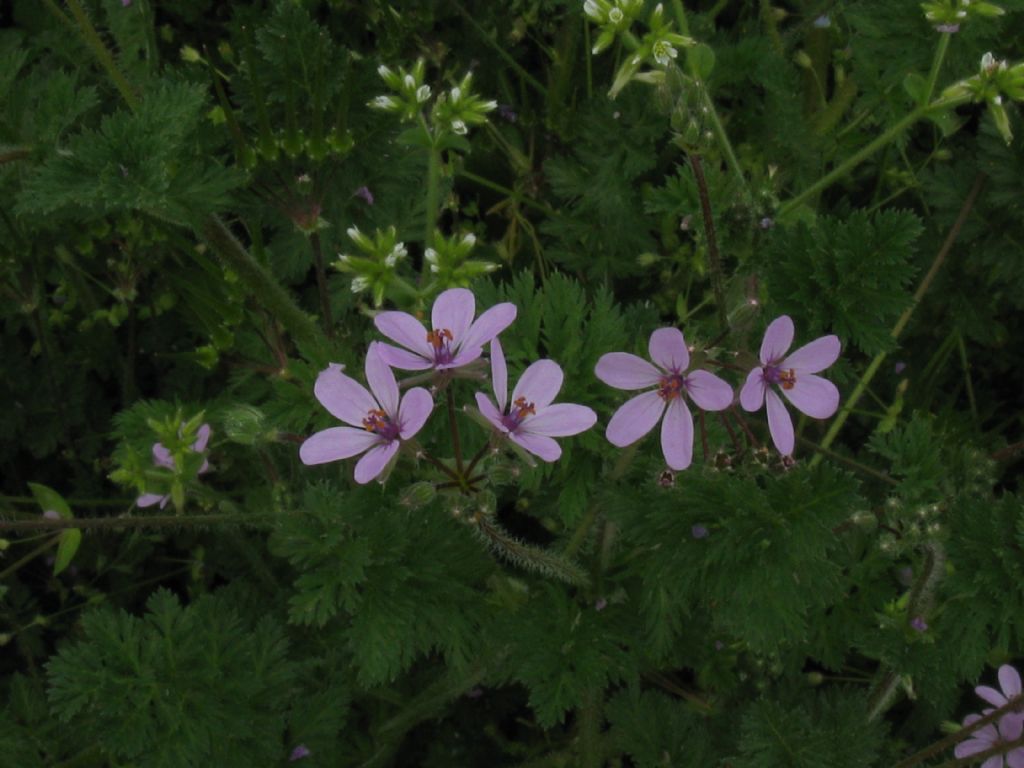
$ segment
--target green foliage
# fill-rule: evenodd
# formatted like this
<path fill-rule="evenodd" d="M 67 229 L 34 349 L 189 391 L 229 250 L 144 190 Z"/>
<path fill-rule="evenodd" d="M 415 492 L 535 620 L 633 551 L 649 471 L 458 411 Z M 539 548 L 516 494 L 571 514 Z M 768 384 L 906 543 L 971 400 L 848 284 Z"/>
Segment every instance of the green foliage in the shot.
<path fill-rule="evenodd" d="M 291 622 L 321 626 L 340 614 L 343 622 L 342 634 L 361 685 L 374 685 L 393 680 L 420 656 L 437 650 L 451 663 L 462 664 L 477 650 L 479 628 L 488 612 L 478 601 L 475 585 L 492 566 L 484 552 L 473 542 L 470 533 L 434 514 L 405 511 L 375 488 L 341 494 L 329 484 L 311 486 L 303 498 L 306 515 L 289 520 L 271 539 L 271 549 L 302 569 L 289 602 Z"/>
<path fill-rule="evenodd" d="M 866 768 L 877 764 L 886 728 L 879 721 L 868 722 L 865 696 L 862 691 L 839 689 L 823 693 L 802 691 L 799 696 L 789 695 L 783 703 L 764 699 L 754 702 L 744 715 L 740 724 L 740 755 L 733 761 L 736 768 L 808 768 L 825 765 L 841 768 Z"/>
<path fill-rule="evenodd" d="M 147 766 L 186 766 L 213 762 L 225 766 L 251 766 L 280 748 L 288 689 L 294 673 L 287 659 L 287 646 L 279 625 L 270 617 L 247 629 L 230 608 L 215 596 L 207 596 L 183 608 L 171 592 L 157 591 L 147 603 L 147 614 L 141 618 L 109 609 L 87 613 L 83 618 L 83 639 L 65 647 L 49 662 L 50 701 L 61 720 L 89 730 L 112 758 Z"/>
<path fill-rule="evenodd" d="M 143 101 L 136 113 L 121 109 L 106 117 L 97 131 L 85 130 L 71 139 L 65 152 L 50 159 L 27 183 L 19 198 L 18 209 L 22 214 L 104 215 L 118 212 L 140 210 L 157 217 L 179 222 L 194 221 L 205 212 L 218 209 L 226 203 L 226 193 L 240 182 L 239 177 L 199 157 L 197 140 L 205 94 L 200 86 L 165 80 Z"/>
<path fill-rule="evenodd" d="M 910 304 L 909 283 L 915 272 L 913 259 L 916 241 L 923 230 L 918 217 L 911 212 L 886 210 L 873 215 L 858 210 L 845 219 L 825 217 L 813 226 L 803 223 L 776 233 L 755 261 L 772 302 L 777 309 L 803 321 L 800 326 L 808 331 L 829 328 L 848 344 L 852 343 L 868 354 L 892 350 L 895 344 L 889 334 L 898 316 Z"/>
<path fill-rule="evenodd" d="M 691 705 L 671 698 L 661 693 L 629 689 L 620 693 L 608 703 L 606 713 L 611 726 L 611 736 L 618 750 L 628 754 L 637 768 L 658 768 L 669 765 L 685 768 L 702 768 L 714 763 L 715 755 L 709 735 L 707 719 L 698 716 Z"/>

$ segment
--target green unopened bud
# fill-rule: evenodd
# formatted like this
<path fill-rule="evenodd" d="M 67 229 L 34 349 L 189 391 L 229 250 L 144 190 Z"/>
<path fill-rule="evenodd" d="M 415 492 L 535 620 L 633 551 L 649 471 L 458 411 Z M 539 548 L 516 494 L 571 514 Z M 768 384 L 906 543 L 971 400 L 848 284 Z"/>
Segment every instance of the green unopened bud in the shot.
<path fill-rule="evenodd" d="M 10 540 L 0 538 L 0 552 L 5 551 L 9 548 L 10 544 Z"/>
<path fill-rule="evenodd" d="M 501 463 L 494 466 L 487 472 L 487 476 L 493 485 L 498 486 L 516 484 L 519 480 L 523 471 L 518 465 L 509 463 Z"/>
<path fill-rule="evenodd" d="M 424 481 L 415 483 L 406 488 L 401 494 L 399 500 L 399 504 L 409 509 L 418 509 L 430 503 L 436 496 L 436 490 L 434 484 Z"/>
<path fill-rule="evenodd" d="M 992 116 L 995 123 L 996 127 L 1006 144 L 1010 144 L 1013 137 L 1008 114 L 1000 96 L 997 95 L 988 100 L 989 111 Z"/>
<path fill-rule="evenodd" d="M 800 67 L 806 69 L 810 69 L 813 67 L 813 63 L 809 55 L 804 50 L 799 50 L 794 55 L 794 62 Z"/>
<path fill-rule="evenodd" d="M 180 54 L 182 60 L 188 63 L 195 63 L 200 62 L 202 58 L 198 50 L 189 45 L 181 47 Z"/>
<path fill-rule="evenodd" d="M 495 494 L 487 489 L 479 493 L 476 498 L 476 509 L 486 516 L 491 516 L 496 512 L 497 500 Z"/>
<path fill-rule="evenodd" d="M 273 438 L 273 431 L 267 428 L 265 416 L 259 409 L 248 405 L 239 405 L 228 410 L 224 417 L 224 429 L 229 440 L 244 445 L 253 445 Z"/>
<path fill-rule="evenodd" d="M 806 675 L 806 679 L 809 684 L 813 686 L 821 685 L 824 681 L 824 676 L 819 672 L 811 672 Z"/>

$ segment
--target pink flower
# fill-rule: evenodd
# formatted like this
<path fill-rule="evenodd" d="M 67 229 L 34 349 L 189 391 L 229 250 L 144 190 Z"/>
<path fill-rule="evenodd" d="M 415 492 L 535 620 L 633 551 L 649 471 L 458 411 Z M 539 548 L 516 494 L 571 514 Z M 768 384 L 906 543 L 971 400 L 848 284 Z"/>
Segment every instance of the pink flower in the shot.
<path fill-rule="evenodd" d="M 502 303 L 490 308 L 474 321 L 475 300 L 471 291 L 461 288 L 452 288 L 441 293 L 434 302 L 431 315 L 431 329 L 427 330 L 420 321 L 408 313 L 393 311 L 378 313 L 374 322 L 380 332 L 406 349 L 401 349 L 388 344 L 380 343 L 382 357 L 389 366 L 406 370 L 443 370 L 459 368 L 481 357 L 484 344 L 492 340 L 516 318 L 517 309 L 512 303 Z"/>
<path fill-rule="evenodd" d="M 563 451 L 553 438 L 575 435 L 593 426 L 597 418 L 593 410 L 585 406 L 565 403 L 551 404 L 563 384 L 563 373 L 560 367 L 552 360 L 539 360 L 529 366 L 516 384 L 509 403 L 507 384 L 507 368 L 501 345 L 497 339 L 492 339 L 490 346 L 493 389 L 498 407 L 483 393 L 476 393 L 477 404 L 482 414 L 501 432 L 516 444 L 545 461 L 552 462 L 558 459 Z"/>
<path fill-rule="evenodd" d="M 654 331 L 649 338 L 649 354 L 655 365 L 635 355 L 619 352 L 604 354 L 595 367 L 596 376 L 610 386 L 627 391 L 656 387 L 629 400 L 617 410 L 608 424 L 605 437 L 618 448 L 630 445 L 650 432 L 662 417 L 661 444 L 666 462 L 671 469 L 682 470 L 691 464 L 694 434 L 693 418 L 684 398 L 685 394 L 703 410 L 718 411 L 728 408 L 733 398 L 733 391 L 727 383 L 712 373 L 702 370 L 687 372 L 689 365 L 689 352 L 682 332 L 675 328 L 662 328 Z"/>
<path fill-rule="evenodd" d="M 984 752 L 1015 740 L 1021 736 L 1021 727 L 1007 724 L 1008 717 L 1003 717 L 998 725 L 988 724 L 970 734 L 969 738 L 956 745 L 954 755 L 958 758 L 964 758 Z M 1024 748 L 1016 748 L 1004 754 L 991 756 L 982 763 L 980 768 L 1004 768 L 1004 764 L 1010 768 L 1024 768 Z M 962 724 L 966 727 L 981 719 L 982 715 L 970 714 L 964 720 Z M 983 714 L 989 715 L 993 710 L 986 709 Z"/>
<path fill-rule="evenodd" d="M 365 484 L 379 476 L 395 457 L 402 441 L 410 439 L 423 427 L 434 405 L 428 390 L 416 387 L 401 396 L 393 373 L 384 360 L 380 341 L 370 344 L 365 363 L 365 375 L 371 391 L 343 373 L 340 365 L 332 365 L 320 373 L 314 387 L 314 393 L 321 404 L 334 416 L 350 426 L 334 427 L 315 433 L 300 446 L 300 458 L 304 464 L 313 465 L 344 459 L 365 453 L 355 466 L 356 483 Z"/>
<path fill-rule="evenodd" d="M 758 411 L 766 402 L 769 428 L 773 442 L 782 455 L 792 455 L 795 439 L 792 421 L 786 408 L 773 387 L 777 388 L 797 409 L 809 416 L 820 419 L 828 418 L 837 411 L 840 395 L 834 384 L 815 374 L 831 366 L 839 356 L 841 346 L 838 337 L 834 335 L 821 337 L 786 355 L 794 339 L 794 326 L 790 317 L 784 315 L 773 320 L 766 330 L 760 352 L 761 366 L 750 371 L 740 394 L 740 402 L 745 411 Z"/>
<path fill-rule="evenodd" d="M 997 672 L 1000 687 L 998 691 L 988 686 L 979 686 L 975 688 L 975 694 L 998 709 L 1022 695 L 1022 683 L 1020 675 L 1016 669 L 1010 665 L 1002 665 Z M 1012 740 L 1019 738 L 1024 730 L 1024 712 L 1018 711 L 1009 713 L 1000 719 L 999 729 L 1006 739 Z M 1024 768 L 1024 750 L 1021 750 L 1022 760 L 1020 768 Z"/>
<path fill-rule="evenodd" d="M 153 465 L 174 471 L 176 467 L 174 460 L 169 450 L 162 443 L 158 442 L 152 445 Z M 138 507 L 143 508 L 159 504 L 161 509 L 165 508 L 171 498 L 170 494 L 145 493 L 138 497 L 136 503 Z M 203 453 L 206 449 L 211 433 L 211 426 L 207 423 L 203 423 L 197 432 L 197 438 L 191 447 L 192 452 Z M 197 474 L 203 474 L 209 470 L 209 463 L 205 458 Z"/>

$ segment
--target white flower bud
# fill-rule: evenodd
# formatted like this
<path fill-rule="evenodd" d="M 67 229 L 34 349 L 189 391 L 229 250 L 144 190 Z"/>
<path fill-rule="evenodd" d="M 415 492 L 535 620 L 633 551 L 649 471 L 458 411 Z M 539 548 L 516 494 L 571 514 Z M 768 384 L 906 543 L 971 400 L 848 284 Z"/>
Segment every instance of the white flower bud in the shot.
<path fill-rule="evenodd" d="M 354 293 L 358 293 L 369 288 L 370 284 L 369 279 L 359 276 L 352 279 L 351 290 Z"/>
<path fill-rule="evenodd" d="M 996 62 L 992 53 L 990 52 L 986 52 L 981 59 L 981 69 L 987 72 L 995 68 Z"/>
<path fill-rule="evenodd" d="M 381 64 L 377 70 L 378 74 L 382 79 L 386 79 L 390 77 L 392 72 L 388 66 Z"/>
<path fill-rule="evenodd" d="M 450 96 L 451 103 L 454 104 L 460 100 L 462 93 L 461 89 L 457 85 L 451 89 Z"/>
<path fill-rule="evenodd" d="M 426 102 L 430 97 L 431 93 L 431 89 L 428 85 L 424 85 L 417 89 L 416 94 L 417 102 L 422 103 Z"/>
<path fill-rule="evenodd" d="M 410 74 L 406 74 L 403 80 L 404 84 L 407 89 L 412 90 L 416 88 L 416 81 L 414 77 Z"/>
<path fill-rule="evenodd" d="M 461 241 L 463 245 L 466 245 L 470 247 L 474 246 L 476 242 L 476 235 L 472 233 L 468 233 L 464 235 Z"/>
<path fill-rule="evenodd" d="M 623 11 L 617 6 L 610 9 L 608 13 L 608 20 L 613 24 L 618 24 L 622 22 L 624 17 Z"/>
<path fill-rule="evenodd" d="M 440 267 L 436 264 L 431 264 L 430 267 L 430 271 L 433 273 L 439 273 L 440 269 Z"/>
<path fill-rule="evenodd" d="M 350 263 L 351 259 L 350 255 L 341 253 L 338 253 L 338 260 L 340 264 L 346 265 Z"/>
<path fill-rule="evenodd" d="M 347 236 L 354 241 L 360 240 L 362 236 L 357 226 L 354 225 L 346 229 Z"/>
<path fill-rule="evenodd" d="M 399 260 L 407 255 L 407 251 L 403 243 L 398 243 L 385 258 L 384 262 L 386 266 L 390 268 L 395 266 Z"/>
<path fill-rule="evenodd" d="M 466 135 L 468 131 L 465 121 L 458 119 L 452 121 L 451 125 L 451 129 L 455 134 L 460 135 Z"/>
<path fill-rule="evenodd" d="M 595 0 L 586 0 L 584 4 L 584 11 L 586 15 L 599 22 L 601 21 L 601 11 Z"/>
<path fill-rule="evenodd" d="M 428 247 L 424 253 L 424 257 L 427 262 L 432 265 L 436 265 L 438 261 L 438 255 L 435 249 Z"/>
<path fill-rule="evenodd" d="M 369 102 L 369 106 L 373 108 L 388 110 L 393 109 L 398 105 L 391 96 L 381 95 Z"/>
<path fill-rule="evenodd" d="M 484 102 L 480 105 L 479 110 L 487 112 L 492 111 L 497 108 L 498 104 L 495 100 L 491 100 Z"/>

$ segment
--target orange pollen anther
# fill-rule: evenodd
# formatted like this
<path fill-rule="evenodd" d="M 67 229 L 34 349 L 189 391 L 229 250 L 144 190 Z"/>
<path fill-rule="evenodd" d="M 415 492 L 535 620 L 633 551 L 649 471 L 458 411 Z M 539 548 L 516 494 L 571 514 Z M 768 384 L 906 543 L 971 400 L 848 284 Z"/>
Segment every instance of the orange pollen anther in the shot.
<path fill-rule="evenodd" d="M 513 402 L 514 408 L 513 414 L 518 421 L 522 421 L 526 416 L 535 414 L 535 407 L 532 402 L 528 403 L 526 402 L 525 397 L 519 397 Z"/>
<path fill-rule="evenodd" d="M 795 386 L 796 380 L 795 369 L 788 369 L 779 373 L 779 382 L 784 390 L 791 390 Z"/>
<path fill-rule="evenodd" d="M 374 409 L 369 411 L 367 417 L 362 420 L 363 425 L 366 430 L 371 432 L 378 433 L 383 432 L 390 423 L 390 419 L 385 411 L 381 409 Z"/>
<path fill-rule="evenodd" d="M 446 341 L 450 344 L 453 340 L 453 333 L 448 329 L 436 329 L 428 332 L 427 335 L 427 342 L 436 349 L 441 349 L 444 345 Z"/>

